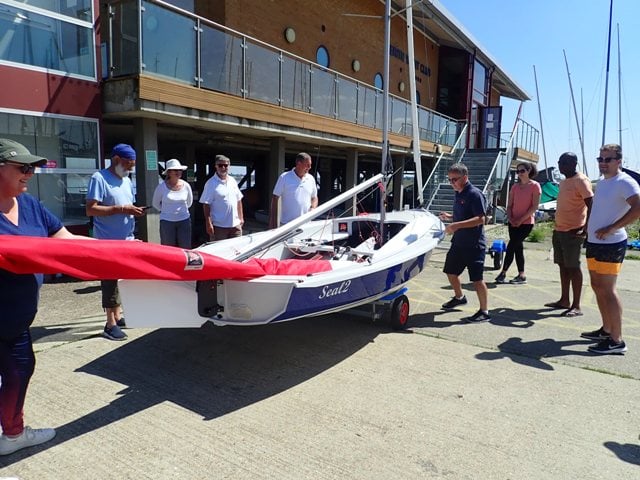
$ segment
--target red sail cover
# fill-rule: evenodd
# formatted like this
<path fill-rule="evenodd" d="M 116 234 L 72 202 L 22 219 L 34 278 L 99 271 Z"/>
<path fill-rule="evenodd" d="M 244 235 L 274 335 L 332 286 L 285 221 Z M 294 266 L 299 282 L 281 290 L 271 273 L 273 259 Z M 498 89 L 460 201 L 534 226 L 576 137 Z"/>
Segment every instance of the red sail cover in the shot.
<path fill-rule="evenodd" d="M 194 280 L 231 279 L 246 280 L 266 275 L 303 275 L 331 270 L 330 262 L 323 260 L 299 260 L 251 259 L 243 263 L 225 259 L 201 252 L 139 241 L 63 239 L 6 235 L 0 235 L 0 268 L 19 274 L 33 273 L 54 274 L 60 273 L 84 280 L 115 279 Z"/>

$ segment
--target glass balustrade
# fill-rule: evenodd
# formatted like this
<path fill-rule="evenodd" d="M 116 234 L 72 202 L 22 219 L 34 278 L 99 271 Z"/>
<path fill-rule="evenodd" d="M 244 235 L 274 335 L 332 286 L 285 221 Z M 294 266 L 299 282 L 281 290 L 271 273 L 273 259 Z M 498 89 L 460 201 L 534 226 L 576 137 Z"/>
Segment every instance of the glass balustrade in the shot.
<path fill-rule="evenodd" d="M 132 0 L 110 3 L 109 46 L 108 66 L 111 78 L 142 73 L 168 78 L 206 89 L 281 106 L 377 129 L 382 129 L 383 94 L 381 90 L 283 51 L 205 19 L 174 8 L 170 5 L 146 1 Z M 421 140 L 452 146 L 465 123 L 419 106 L 417 112 Z M 390 132 L 406 136 L 412 133 L 410 101 L 390 95 Z M 167 40 L 167 32 L 171 32 L 171 40 Z"/>

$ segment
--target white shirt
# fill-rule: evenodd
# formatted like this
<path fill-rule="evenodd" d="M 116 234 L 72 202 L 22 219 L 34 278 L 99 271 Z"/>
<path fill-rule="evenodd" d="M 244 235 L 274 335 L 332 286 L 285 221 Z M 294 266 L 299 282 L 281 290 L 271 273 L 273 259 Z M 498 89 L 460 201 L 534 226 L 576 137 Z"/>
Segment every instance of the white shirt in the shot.
<path fill-rule="evenodd" d="M 160 220 L 176 222 L 185 220 L 190 218 L 189 206 L 191 207 L 193 200 L 193 196 L 191 187 L 188 182 L 181 180 L 182 186 L 179 190 L 171 190 L 163 180 L 156 188 L 153 195 L 152 204 L 154 208 L 160 211 Z"/>
<path fill-rule="evenodd" d="M 624 227 L 619 229 L 608 235 L 603 239 L 596 238 L 595 232 L 599 229 L 610 225 L 619 219 L 631 208 L 626 200 L 631 197 L 640 193 L 640 187 L 636 181 L 621 170 L 618 174 L 610 178 L 603 178 L 596 184 L 591 213 L 588 222 L 588 242 L 602 244 L 611 244 L 621 242 L 627 239 L 627 233 Z"/>
<path fill-rule="evenodd" d="M 238 213 L 238 203 L 243 197 L 235 179 L 228 174 L 226 180 L 222 180 L 216 173 L 206 183 L 202 194 L 199 201 L 203 204 L 207 204 L 211 206 L 210 214 L 213 226 L 229 228 L 238 226 L 241 222 Z"/>
<path fill-rule="evenodd" d="M 311 206 L 311 200 L 317 197 L 317 188 L 315 179 L 311 175 L 307 173 L 300 179 L 293 169 L 280 175 L 273 191 L 273 195 L 280 197 L 281 201 L 281 216 L 280 223 L 284 224 L 289 222 L 308 212 Z"/>

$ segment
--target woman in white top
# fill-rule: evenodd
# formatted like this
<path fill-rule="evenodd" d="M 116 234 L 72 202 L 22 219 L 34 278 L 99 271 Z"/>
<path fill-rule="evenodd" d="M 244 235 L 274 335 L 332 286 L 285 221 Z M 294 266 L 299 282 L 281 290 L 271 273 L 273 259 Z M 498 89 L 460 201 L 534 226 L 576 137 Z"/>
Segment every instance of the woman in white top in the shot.
<path fill-rule="evenodd" d="M 160 212 L 160 232 L 161 244 L 175 246 L 187 249 L 192 249 L 191 221 L 189 209 L 193 201 L 192 189 L 188 182 L 181 179 L 182 172 L 188 168 L 182 165 L 178 159 L 171 159 L 166 162 L 164 175 L 166 180 L 159 184 L 154 193 L 152 203 L 153 207 Z"/>

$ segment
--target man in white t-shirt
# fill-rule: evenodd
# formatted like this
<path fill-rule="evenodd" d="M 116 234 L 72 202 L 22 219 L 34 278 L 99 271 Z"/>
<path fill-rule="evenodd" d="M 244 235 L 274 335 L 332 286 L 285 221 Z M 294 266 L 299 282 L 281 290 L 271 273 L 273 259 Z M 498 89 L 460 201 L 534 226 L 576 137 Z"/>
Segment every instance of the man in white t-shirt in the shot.
<path fill-rule="evenodd" d="M 280 175 L 273 191 L 270 214 L 269 227 L 275 229 L 278 225 L 278 219 L 279 203 L 281 204 L 280 225 L 286 224 L 318 206 L 317 186 L 315 179 L 308 173 L 312 165 L 312 158 L 306 153 L 302 152 L 297 155 L 294 168 Z"/>
<path fill-rule="evenodd" d="M 216 241 L 241 236 L 244 222 L 242 203 L 243 196 L 234 178 L 229 175 L 230 159 L 223 155 L 216 155 L 215 160 L 216 173 L 206 183 L 199 201 L 203 204 L 203 209 L 206 228 L 211 240 Z"/>
<path fill-rule="evenodd" d="M 616 280 L 621 269 L 627 247 L 627 233 L 624 227 L 640 218 L 640 187 L 636 181 L 621 170 L 622 162 L 621 146 L 614 144 L 608 144 L 601 147 L 600 155 L 597 159 L 600 172 L 603 176 L 597 184 L 587 227 L 586 257 L 592 288 L 595 294 L 602 319 L 602 325 L 598 330 L 582 333 L 581 337 L 600 342 L 588 348 L 590 352 L 601 354 L 622 354 L 628 350 L 622 338 L 621 330 L 622 316 L 622 305 L 616 290 Z"/>

